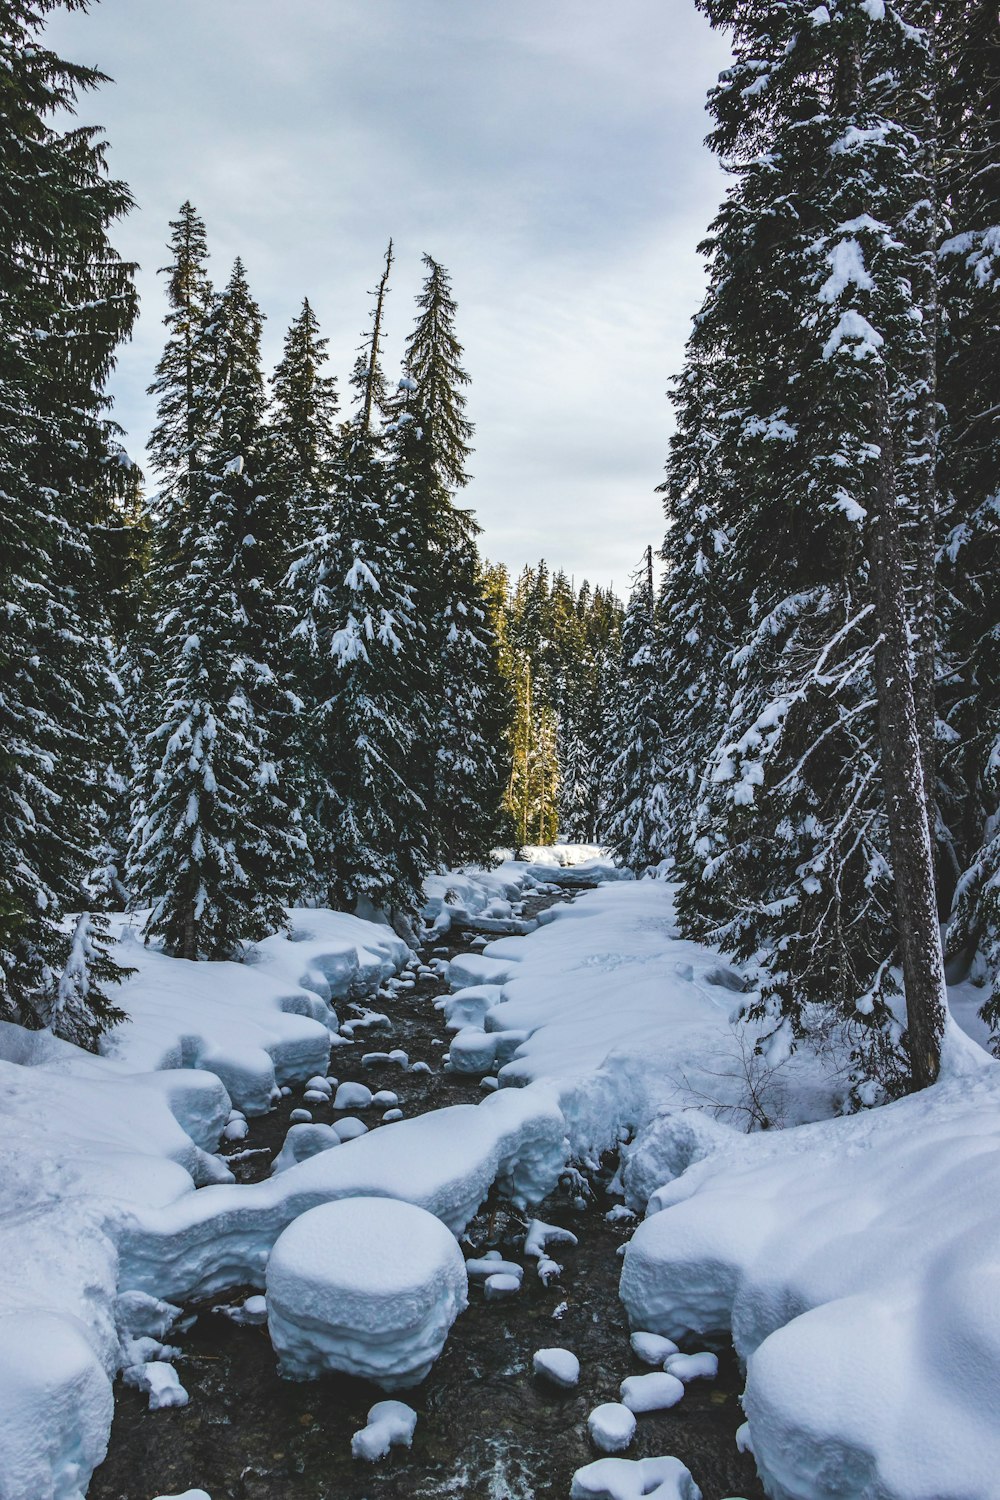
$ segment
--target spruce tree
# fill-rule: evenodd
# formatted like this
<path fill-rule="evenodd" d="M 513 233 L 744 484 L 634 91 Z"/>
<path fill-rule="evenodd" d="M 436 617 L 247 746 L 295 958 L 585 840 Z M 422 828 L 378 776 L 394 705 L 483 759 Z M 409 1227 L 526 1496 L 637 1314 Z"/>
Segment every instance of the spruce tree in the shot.
<path fill-rule="evenodd" d="M 354 411 L 343 433 L 335 466 L 333 489 L 314 533 L 291 565 L 286 584 L 294 620 L 293 640 L 305 702 L 300 731 L 307 795 L 307 831 L 316 894 L 334 907 L 387 910 L 411 919 L 421 906 L 421 882 L 427 868 L 424 804 L 412 783 L 414 739 L 409 695 L 414 673 L 415 631 L 402 516 L 385 459 L 385 440 L 375 426 L 384 387 L 380 358 L 385 299 L 392 262 L 391 243 L 374 305 L 371 331 L 360 350 L 353 373 Z"/>
<path fill-rule="evenodd" d="M 283 536 L 289 555 L 313 533 L 315 519 L 327 503 L 334 476 L 339 400 L 335 377 L 325 373 L 328 340 L 320 335 L 319 323 L 307 298 L 287 330 L 281 359 L 272 377 L 272 400 L 269 429 L 270 447 L 267 478 L 277 533 Z"/>
<path fill-rule="evenodd" d="M 862 1046 L 891 1088 L 932 1079 L 944 1013 L 924 773 L 929 760 L 926 685 L 928 515 L 925 476 L 930 461 L 934 300 L 928 285 L 932 63 L 921 7 L 787 4 L 775 7 L 746 0 L 704 0 L 713 23 L 735 26 L 736 58 L 713 95 L 714 145 L 739 176 L 708 243 L 713 278 L 697 332 L 725 419 L 718 434 L 707 514 L 727 542 L 717 577 L 736 645 L 726 665 L 726 723 L 704 770 L 689 841 L 696 870 L 681 910 L 689 930 L 713 936 L 765 970 L 759 1007 L 786 1039 L 803 1026 L 809 1002 L 834 1003 L 865 1037 Z M 902 1038 L 892 1011 L 892 963 L 898 956 L 904 968 L 908 1025 Z M 712 704 L 718 684 L 708 681 L 697 696 Z"/>
<path fill-rule="evenodd" d="M 4 71 L 4 169 L 0 176 L 0 317 L 5 333 L 0 361 L 0 446 L 5 528 L 0 577 L 4 622 L 0 650 L 0 1014 L 31 1026 L 50 1025 L 60 1034 L 88 1046 L 122 1015 L 104 988 L 121 974 L 108 956 L 100 918 L 89 922 L 87 941 L 74 948 L 62 925 L 63 915 L 87 905 L 87 879 L 100 856 L 101 728 L 112 694 L 106 645 L 108 628 L 95 560 L 96 538 L 119 486 L 114 456 L 115 430 L 106 418 L 104 388 L 119 343 L 128 335 L 137 309 L 131 267 L 121 261 L 108 240 L 109 226 L 132 206 L 128 188 L 106 175 L 104 142 L 93 127 L 56 128 L 54 117 L 74 111 L 80 95 L 106 80 L 98 71 L 63 60 L 39 43 L 39 34 L 55 0 L 13 0 L 0 15 L 0 42 Z M 76 985 L 74 1002 L 64 1004 L 71 981 Z"/>
<path fill-rule="evenodd" d="M 298 817 L 277 779 L 273 742 L 281 708 L 282 686 L 277 670 L 282 625 L 276 593 L 282 542 L 262 480 L 265 472 L 264 391 L 259 354 L 261 319 L 239 260 L 212 314 L 211 418 L 197 463 L 190 468 L 178 545 L 164 556 L 158 644 L 168 672 L 161 719 L 146 741 L 134 837 L 134 875 L 138 893 L 152 903 L 146 933 L 161 937 L 168 952 L 192 959 L 231 957 L 245 940 L 256 940 L 282 927 L 303 846 Z"/>
<path fill-rule="evenodd" d="M 616 717 L 616 754 L 608 769 L 609 803 L 605 817 L 605 838 L 621 863 L 639 875 L 659 865 L 666 855 L 664 806 L 665 778 L 663 723 L 664 716 L 661 632 L 651 546 L 636 578 L 622 628 L 619 707 Z"/>
<path fill-rule="evenodd" d="M 473 427 L 464 415 L 469 378 L 461 363 L 462 349 L 455 332 L 456 307 L 446 270 L 425 254 L 426 277 L 418 302 L 418 319 L 406 345 L 406 375 L 400 383 L 391 425 L 396 504 L 405 510 L 406 545 L 412 568 L 413 607 L 420 644 L 420 678 L 411 705 L 420 794 L 426 810 L 427 844 L 433 864 L 447 866 L 470 861 L 487 862 L 498 834 L 504 774 L 503 741 L 506 715 L 497 648 L 485 603 L 476 538 L 478 529 L 470 513 L 454 504 L 454 492 L 468 483 L 466 467 Z"/>

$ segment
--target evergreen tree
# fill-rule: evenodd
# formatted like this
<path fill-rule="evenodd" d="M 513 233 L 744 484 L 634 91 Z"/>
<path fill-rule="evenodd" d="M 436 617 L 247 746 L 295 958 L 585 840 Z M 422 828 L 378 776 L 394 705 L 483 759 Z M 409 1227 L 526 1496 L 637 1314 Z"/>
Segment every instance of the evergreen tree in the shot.
<path fill-rule="evenodd" d="M 1000 19 L 987 0 L 974 0 L 941 14 L 942 136 L 952 231 L 942 247 L 943 301 L 947 314 L 943 344 L 941 399 L 949 418 L 942 439 L 941 471 L 945 514 L 941 599 L 942 632 L 946 646 L 940 677 L 942 731 L 939 736 L 940 784 L 944 790 L 945 856 L 941 863 L 943 894 L 954 902 L 947 941 L 952 962 L 965 965 L 988 992 L 982 1014 L 996 1033 L 1000 1032 L 1000 595 L 995 584 L 1000 563 L 1000 409 L 996 393 L 1000 335 L 1000 195 L 995 166 L 1000 150 Z"/>
<path fill-rule="evenodd" d="M 651 547 L 637 576 L 623 624 L 621 646 L 620 700 L 617 718 L 617 753 L 608 770 L 610 792 L 605 824 L 607 841 L 622 864 L 641 875 L 665 858 L 663 695 L 661 633 L 653 571 L 653 556 Z"/>
<path fill-rule="evenodd" d="M 132 206 L 127 187 L 106 175 L 103 140 L 93 127 L 55 128 L 54 116 L 74 111 L 79 95 L 105 81 L 99 72 L 63 60 L 37 41 L 56 0 L 13 0 L 0 14 L 0 52 L 5 80 L 3 106 L 4 169 L 0 176 L 0 318 L 5 332 L 0 357 L 0 451 L 5 527 L 0 576 L 4 622 L 0 650 L 0 1015 L 31 1026 L 50 1024 L 59 1034 L 87 1045 L 122 1016 L 104 987 L 122 975 L 108 957 L 100 919 L 92 920 L 87 941 L 74 949 L 62 925 L 63 914 L 87 904 L 87 879 L 100 855 L 96 808 L 102 794 L 98 742 L 113 690 L 106 648 L 108 631 L 94 552 L 120 479 L 114 455 L 115 430 L 106 418 L 104 388 L 117 346 L 129 331 L 137 309 L 131 267 L 121 261 L 108 240 L 108 227 Z M 74 1003 L 64 1002 L 71 984 L 76 985 Z"/>
<path fill-rule="evenodd" d="M 270 454 L 267 477 L 274 514 L 274 526 L 289 554 L 312 534 L 315 517 L 326 507 L 333 482 L 339 402 L 335 377 L 324 373 L 328 340 L 321 336 L 318 320 L 307 298 L 286 333 L 282 357 L 273 374 L 270 428 Z"/>
<path fill-rule="evenodd" d="M 405 532 L 412 573 L 414 614 L 421 639 L 421 681 L 411 703 L 420 795 L 427 812 L 427 842 L 433 864 L 448 866 L 468 861 L 487 862 L 497 837 L 504 772 L 502 747 L 506 713 L 496 645 L 485 604 L 476 540 L 478 529 L 470 514 L 454 504 L 454 491 L 469 482 L 465 468 L 473 427 L 464 415 L 468 377 L 461 363 L 462 349 L 454 328 L 456 308 L 445 268 L 425 255 L 426 279 L 418 302 L 419 318 L 406 346 L 406 372 L 394 405 L 393 466 L 397 505 L 406 511 Z"/>
<path fill-rule="evenodd" d="M 929 760 L 926 698 L 928 505 L 926 474 L 932 455 L 934 302 L 927 281 L 934 194 L 929 183 L 932 64 L 921 7 L 785 4 L 777 8 L 750 0 L 703 0 L 712 22 L 735 27 L 736 60 L 713 95 L 714 146 L 739 175 L 708 244 L 713 278 L 698 328 L 693 380 L 708 372 L 719 414 L 705 516 L 727 541 L 716 574 L 736 646 L 725 667 L 727 723 L 702 772 L 690 844 L 695 873 L 681 910 L 689 930 L 710 934 L 765 969 L 761 1010 L 786 1037 L 803 1027 L 808 1002 L 833 1003 L 868 1036 L 865 1045 L 890 1087 L 934 1076 L 943 1009 L 924 773 Z M 909 1030 L 901 1039 L 892 1011 L 892 961 L 899 955 L 905 975 Z M 696 697 L 713 712 L 718 683 L 708 679 Z M 678 600 L 668 602 L 668 640 L 674 636 Z M 903 598 L 904 566 L 913 590 Z"/>
<path fill-rule="evenodd" d="M 162 720 L 147 740 L 134 838 L 136 887 L 153 905 L 146 933 L 162 936 L 167 951 L 190 959 L 231 957 L 243 940 L 256 940 L 282 927 L 302 848 L 298 821 L 277 781 L 273 745 L 282 688 L 274 667 L 282 629 L 275 590 L 282 545 L 261 480 L 265 468 L 264 391 L 259 355 L 261 319 L 239 260 L 212 314 L 212 419 L 198 463 L 191 469 L 177 548 L 167 553 L 161 587 L 165 605 L 158 621 L 158 641 L 168 672 Z"/>
<path fill-rule="evenodd" d="M 415 657 L 412 591 L 407 571 L 403 521 L 385 460 L 384 439 L 373 427 L 384 383 L 379 366 L 384 304 L 392 261 L 391 243 L 376 297 L 371 332 L 361 348 L 352 379 L 356 408 L 343 434 L 335 468 L 335 485 L 318 529 L 293 562 L 286 581 L 295 620 L 293 640 L 299 654 L 305 706 L 300 727 L 307 788 L 307 830 L 317 894 L 335 907 L 390 910 L 413 917 L 421 905 L 421 881 L 426 871 L 425 808 L 412 783 L 414 733 L 410 702 Z"/>

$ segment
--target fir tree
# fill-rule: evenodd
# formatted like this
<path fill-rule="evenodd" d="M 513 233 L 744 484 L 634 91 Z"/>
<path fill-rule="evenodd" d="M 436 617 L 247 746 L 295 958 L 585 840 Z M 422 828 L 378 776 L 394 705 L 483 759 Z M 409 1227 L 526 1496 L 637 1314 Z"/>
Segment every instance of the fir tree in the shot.
<path fill-rule="evenodd" d="M 665 760 L 662 722 L 664 717 L 661 633 L 654 580 L 652 547 L 636 579 L 624 621 L 621 642 L 620 696 L 617 717 L 617 753 L 608 770 L 610 793 L 605 821 L 606 839 L 621 863 L 639 875 L 660 864 L 666 855 L 664 803 Z"/>
<path fill-rule="evenodd" d="M 307 298 L 285 337 L 282 357 L 273 374 L 270 426 L 270 453 L 267 478 L 277 530 L 290 554 L 312 533 L 314 520 L 327 504 L 334 476 L 339 400 L 335 377 L 325 373 L 328 340 L 321 336 L 318 320 Z"/>
<path fill-rule="evenodd" d="M 118 485 L 113 456 L 115 431 L 106 418 L 104 387 L 118 343 L 128 334 L 137 308 L 130 266 L 122 262 L 108 241 L 108 227 L 132 206 L 128 189 L 106 175 L 103 140 L 93 128 L 56 129 L 54 116 L 74 110 L 79 95 L 105 81 L 99 72 L 63 60 L 37 42 L 54 0 L 13 0 L 0 16 L 0 42 L 4 71 L 4 169 L 0 177 L 0 217 L 6 227 L 0 251 L 0 316 L 5 332 L 0 368 L 0 449 L 5 527 L 0 577 L 4 621 L 0 649 L 0 1014 L 28 1025 L 52 1024 L 60 1034 L 89 1045 L 122 1015 L 103 988 L 121 973 L 104 958 L 100 933 L 74 955 L 62 916 L 86 904 L 86 881 L 99 856 L 100 726 L 112 694 L 106 645 L 108 630 L 95 563 L 95 544 Z M 68 961 L 77 984 L 77 1002 L 60 1005 L 60 975 Z"/>
<path fill-rule="evenodd" d="M 823 8 L 705 0 L 713 23 L 735 25 L 736 60 L 713 95 L 714 145 L 739 176 L 709 240 L 713 279 L 697 332 L 725 415 L 714 456 L 720 477 L 707 510 L 729 549 L 718 577 L 737 647 L 727 665 L 727 721 L 700 780 L 691 849 L 700 867 L 682 906 L 689 930 L 711 933 L 740 955 L 764 964 L 762 1010 L 786 1036 L 803 1025 L 808 1001 L 831 1002 L 869 1036 L 865 1047 L 891 1087 L 931 1080 L 943 1016 L 943 986 L 929 858 L 927 706 L 920 698 L 927 650 L 927 471 L 935 306 L 927 286 L 930 143 L 926 129 L 932 72 L 927 36 L 889 5 L 883 18 L 846 0 Z M 901 1039 L 891 1010 L 891 963 L 898 952 L 905 974 L 909 1030 Z M 915 586 L 908 601 L 902 592 L 906 565 Z"/>
<path fill-rule="evenodd" d="M 409 707 L 415 631 L 401 517 L 385 460 L 384 441 L 373 425 L 384 387 L 380 359 L 384 303 L 392 261 L 391 244 L 374 306 L 371 332 L 361 349 L 352 380 L 356 409 L 345 429 L 335 467 L 335 485 L 317 531 L 294 561 L 287 577 L 305 703 L 300 732 L 307 788 L 308 838 L 317 893 L 332 906 L 393 911 L 413 917 L 421 905 L 421 881 L 427 867 L 425 808 L 411 781 L 414 732 Z"/>
<path fill-rule="evenodd" d="M 239 260 L 212 316 L 214 416 L 190 479 L 178 548 L 165 558 L 162 588 L 165 606 L 158 622 L 159 645 L 169 673 L 161 722 L 148 736 L 134 837 L 136 886 L 152 903 L 146 933 L 162 936 L 167 951 L 190 959 L 231 957 L 243 940 L 256 940 L 282 927 L 302 847 L 298 820 L 277 780 L 273 746 L 282 688 L 274 667 L 282 629 L 275 591 L 282 546 L 261 481 L 265 466 L 264 391 L 259 358 L 261 319 Z"/>

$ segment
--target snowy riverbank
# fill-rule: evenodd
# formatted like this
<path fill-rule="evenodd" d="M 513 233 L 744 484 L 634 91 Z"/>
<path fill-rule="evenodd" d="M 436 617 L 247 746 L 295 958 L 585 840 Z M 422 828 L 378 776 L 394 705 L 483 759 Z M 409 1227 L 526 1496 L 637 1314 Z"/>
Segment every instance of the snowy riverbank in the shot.
<path fill-rule="evenodd" d="M 42 1034 L 0 1027 L 3 1199 L 0 1245 L 8 1263 L 0 1308 L 0 1500 L 78 1500 L 104 1451 L 112 1413 L 112 1376 L 141 1355 L 152 1361 L 172 1315 L 161 1303 L 263 1282 L 269 1251 L 286 1227 L 317 1205 L 358 1197 L 393 1198 L 428 1211 L 459 1235 L 496 1182 L 515 1203 L 534 1204 L 551 1191 L 571 1157 L 582 1163 L 623 1142 L 621 1188 L 634 1209 L 650 1208 L 626 1255 L 622 1292 L 634 1327 L 733 1341 L 748 1364 L 748 1431 L 771 1494 L 796 1500 L 988 1498 L 998 1456 L 976 1432 L 1000 1397 L 1000 1338 L 994 1326 L 1000 1068 L 956 1029 L 950 1042 L 947 1079 L 925 1095 L 853 1119 L 829 1119 L 839 1100 L 827 1066 L 805 1052 L 762 1070 L 732 1017 L 743 981 L 716 953 L 676 938 L 669 884 L 612 880 L 523 923 L 517 899 L 540 880 L 615 874 L 598 864 L 533 867 L 507 862 L 493 873 L 457 872 L 429 881 L 427 920 L 438 934 L 457 921 L 532 929 L 486 941 L 453 960 L 440 1023 L 452 1030 L 451 1067 L 485 1078 L 483 1103 L 453 1105 L 379 1128 L 252 1185 L 236 1185 L 215 1151 L 233 1109 L 261 1113 L 284 1082 L 326 1072 L 330 1048 L 350 1047 L 358 1019 L 340 1026 L 332 1003 L 393 992 L 394 974 L 412 960 L 406 944 L 384 925 L 328 911 L 295 911 L 290 935 L 262 942 L 246 964 L 189 964 L 125 943 L 121 958 L 138 969 L 122 996 L 134 1019 L 97 1059 Z M 746 1135 L 746 1124 L 761 1111 L 784 1128 Z"/>

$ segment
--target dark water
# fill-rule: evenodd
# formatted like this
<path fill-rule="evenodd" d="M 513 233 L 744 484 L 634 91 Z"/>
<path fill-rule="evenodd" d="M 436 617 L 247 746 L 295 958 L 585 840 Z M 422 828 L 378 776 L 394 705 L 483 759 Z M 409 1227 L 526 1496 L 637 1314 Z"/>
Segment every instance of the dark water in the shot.
<path fill-rule="evenodd" d="M 383 1393 L 356 1378 L 333 1376 L 300 1384 L 279 1380 L 266 1328 L 239 1326 L 207 1304 L 188 1309 L 195 1321 L 168 1338 L 184 1352 L 176 1369 L 191 1398 L 188 1406 L 149 1413 L 144 1395 L 118 1385 L 109 1456 L 90 1484 L 89 1500 L 143 1500 L 200 1486 L 215 1500 L 374 1500 L 460 1496 L 488 1500 L 564 1500 L 575 1469 L 597 1457 L 587 1437 L 586 1418 L 597 1403 L 617 1399 L 620 1380 L 643 1369 L 629 1349 L 627 1324 L 617 1294 L 621 1250 L 633 1225 L 607 1221 L 605 1185 L 615 1164 L 607 1161 L 584 1198 L 570 1181 L 537 1211 L 539 1217 L 574 1230 L 580 1244 L 552 1251 L 564 1268 L 561 1280 L 543 1288 L 529 1261 L 520 1295 L 508 1301 L 486 1302 L 479 1287 L 470 1288 L 470 1307 L 454 1326 L 444 1353 L 418 1391 L 399 1393 L 419 1414 L 413 1445 L 376 1465 L 356 1462 L 349 1441 Z M 356 1047 L 337 1050 L 330 1068 L 338 1077 L 396 1091 L 406 1115 L 482 1097 L 478 1081 L 440 1071 L 448 1035 L 430 1001 L 441 985 L 427 981 L 391 1002 L 376 1002 L 392 1019 L 391 1037 L 367 1034 Z M 689 1466 L 706 1500 L 763 1497 L 750 1460 L 737 1452 L 733 1434 L 741 1423 L 739 1370 L 723 1359 L 718 1380 L 691 1384 L 678 1408 L 641 1417 L 628 1458 L 673 1454 Z M 468 1229 L 469 1254 L 493 1248 L 519 1260 L 525 1222 L 508 1204 L 491 1200 Z M 265 1148 L 233 1163 L 244 1181 L 267 1175 L 271 1153 L 280 1149 L 296 1096 L 251 1125 L 251 1136 L 235 1152 Z M 581 1384 L 572 1391 L 555 1390 L 532 1375 L 533 1351 L 548 1346 L 567 1347 L 581 1359 Z M 392 1065 L 363 1069 L 361 1054 L 380 1047 L 405 1047 L 411 1059 L 431 1062 L 432 1074 L 404 1072 Z M 219 1300 L 229 1304 L 259 1288 L 248 1288 Z M 334 1118 L 322 1105 L 312 1112 L 319 1122 Z M 534 898 L 533 908 L 561 898 Z"/>

